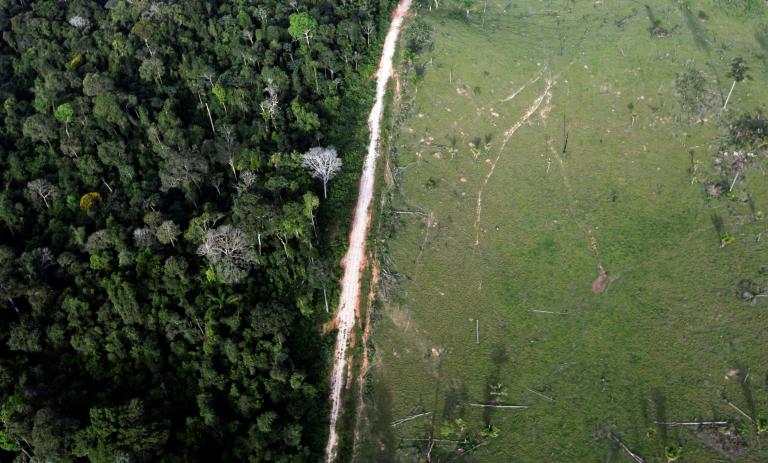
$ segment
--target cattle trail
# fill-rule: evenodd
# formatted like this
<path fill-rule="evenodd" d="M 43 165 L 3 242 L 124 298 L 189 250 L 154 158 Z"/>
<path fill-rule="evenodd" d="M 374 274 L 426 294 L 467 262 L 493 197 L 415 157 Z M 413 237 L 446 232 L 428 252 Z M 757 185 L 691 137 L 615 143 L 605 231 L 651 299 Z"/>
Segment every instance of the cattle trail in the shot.
<path fill-rule="evenodd" d="M 602 264 L 599 251 L 598 242 L 593 233 L 592 229 L 581 222 L 575 212 L 571 204 L 571 200 L 574 196 L 574 191 L 571 185 L 569 177 L 567 173 L 564 161 L 561 155 L 555 147 L 553 139 L 547 138 L 547 145 L 553 157 L 557 160 L 560 170 L 563 184 L 565 187 L 567 196 L 566 201 L 566 208 L 572 219 L 582 231 L 589 242 L 590 248 L 593 254 L 598 271 L 598 277 L 593 281 L 592 288 L 593 293 L 598 294 L 603 292 L 609 282 L 607 274 Z"/>
<path fill-rule="evenodd" d="M 520 120 L 504 133 L 504 137 L 496 158 L 491 164 L 491 168 L 484 180 L 478 192 L 476 209 L 475 232 L 476 235 L 474 243 L 475 247 L 479 246 L 480 228 L 480 222 L 482 210 L 482 196 L 484 188 L 488 183 L 494 172 L 497 164 L 500 159 L 506 145 L 516 131 L 522 127 L 539 109 L 545 100 L 548 102 L 551 98 L 551 89 L 556 83 L 553 79 L 548 79 L 544 90 L 534 101 L 528 108 L 526 112 Z"/>

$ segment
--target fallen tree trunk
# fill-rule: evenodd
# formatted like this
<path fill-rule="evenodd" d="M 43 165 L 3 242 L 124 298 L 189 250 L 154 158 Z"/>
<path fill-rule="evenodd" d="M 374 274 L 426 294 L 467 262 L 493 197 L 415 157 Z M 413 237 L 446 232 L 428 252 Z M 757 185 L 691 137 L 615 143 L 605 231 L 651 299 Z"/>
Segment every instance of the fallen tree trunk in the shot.
<path fill-rule="evenodd" d="M 401 424 L 418 418 L 426 416 L 431 415 L 432 412 L 425 412 L 418 414 L 409 416 L 395 421 L 391 423 L 391 427 L 395 427 Z"/>
<path fill-rule="evenodd" d="M 726 421 L 696 421 L 674 422 L 664 422 L 654 421 L 654 424 L 665 426 L 673 427 L 690 426 L 715 426 L 726 425 L 729 423 Z"/>
<path fill-rule="evenodd" d="M 502 405 L 486 404 L 472 403 L 467 404 L 473 407 L 485 408 L 508 409 L 527 409 L 529 406 L 515 405 Z"/>
<path fill-rule="evenodd" d="M 627 454 L 631 458 L 637 463 L 645 463 L 645 460 L 639 455 L 631 451 L 627 445 L 613 433 L 610 434 L 611 439 L 615 441 Z"/>

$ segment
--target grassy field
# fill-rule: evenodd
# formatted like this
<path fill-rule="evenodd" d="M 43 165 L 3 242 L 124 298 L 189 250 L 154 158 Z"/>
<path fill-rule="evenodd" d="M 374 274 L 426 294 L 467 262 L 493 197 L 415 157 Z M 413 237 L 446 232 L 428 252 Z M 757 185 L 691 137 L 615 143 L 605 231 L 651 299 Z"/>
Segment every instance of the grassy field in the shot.
<path fill-rule="evenodd" d="M 768 211 L 768 182 L 759 159 L 739 175 L 730 194 L 708 195 L 707 184 L 729 114 L 754 111 L 768 103 L 768 34 L 765 2 L 707 0 L 682 2 L 488 0 L 478 2 L 469 16 L 445 0 L 435 12 L 420 10 L 417 16 L 432 26 L 433 47 L 412 60 L 402 59 L 399 94 L 392 106 L 392 170 L 399 181 L 388 190 L 378 254 L 386 291 L 381 291 L 373 337 L 375 355 L 367 389 L 368 424 L 357 461 L 425 461 L 432 445 L 431 461 L 550 462 L 632 461 L 617 440 L 648 461 L 664 461 L 667 446 L 681 449 L 679 462 L 768 461 L 768 437 L 744 416 L 768 418 L 768 298 L 743 299 L 745 287 L 754 294 L 768 287 L 768 226 L 761 211 Z M 682 108 L 675 84 L 677 74 L 693 69 L 702 71 L 712 95 L 709 109 L 694 114 Z M 727 72 L 736 55 L 747 61 L 752 79 L 737 84 L 725 115 L 719 110 L 732 84 Z M 727 420 L 726 427 L 666 427 L 654 421 Z M 520 410 L 469 407 L 469 403 L 528 405 Z M 389 422 L 423 412 L 432 414 L 392 427 Z M 463 454 L 455 449 L 469 434 L 474 450 Z M 497 437 L 479 436 L 489 423 Z M 597 282 L 602 265 L 608 278 Z"/>

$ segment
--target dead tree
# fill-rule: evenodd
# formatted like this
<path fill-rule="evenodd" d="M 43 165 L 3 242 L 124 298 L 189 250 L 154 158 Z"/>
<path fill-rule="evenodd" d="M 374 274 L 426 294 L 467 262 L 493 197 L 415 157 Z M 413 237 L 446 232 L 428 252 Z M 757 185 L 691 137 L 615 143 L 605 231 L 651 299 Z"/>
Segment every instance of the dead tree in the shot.
<path fill-rule="evenodd" d="M 264 116 L 267 121 L 273 120 L 276 116 L 279 109 L 279 90 L 277 85 L 272 78 L 269 78 L 264 92 L 269 96 L 265 100 L 260 103 L 260 108 Z"/>
<path fill-rule="evenodd" d="M 363 31 L 366 36 L 367 43 L 367 47 L 371 46 L 370 45 L 370 35 L 375 31 L 375 27 L 372 21 L 366 21 L 362 26 Z"/>
<path fill-rule="evenodd" d="M 197 254 L 206 257 L 212 265 L 217 274 L 227 283 L 236 283 L 243 279 L 257 261 L 251 245 L 243 232 L 228 225 L 224 225 L 207 232 L 202 243 L 197 250 Z"/>
<path fill-rule="evenodd" d="M 327 148 L 317 147 L 312 148 L 302 155 L 303 165 L 309 169 L 312 177 L 321 179 L 323 183 L 324 197 L 327 198 L 327 182 L 334 177 L 341 168 L 342 162 L 337 153 L 336 149 L 332 146 Z"/>
<path fill-rule="evenodd" d="M 48 181 L 43 179 L 37 179 L 29 182 L 27 185 L 28 192 L 32 198 L 41 198 L 47 209 L 51 207 L 47 199 L 53 199 L 58 195 L 58 191 L 57 187 Z"/>

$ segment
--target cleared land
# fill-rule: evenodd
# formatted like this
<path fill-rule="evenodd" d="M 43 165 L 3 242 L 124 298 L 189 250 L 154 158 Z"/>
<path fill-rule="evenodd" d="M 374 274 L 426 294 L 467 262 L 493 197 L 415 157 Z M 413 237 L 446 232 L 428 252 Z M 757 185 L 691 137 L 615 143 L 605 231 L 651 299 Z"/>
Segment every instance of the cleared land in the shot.
<path fill-rule="evenodd" d="M 477 461 L 631 461 L 627 449 L 649 461 L 666 461 L 665 448 L 681 449 L 680 461 L 767 461 L 754 420 L 768 417 L 768 298 L 748 298 L 768 287 L 768 185 L 761 157 L 740 171 L 733 185 L 716 185 L 715 161 L 730 117 L 768 104 L 767 17 L 760 2 L 652 2 L 488 1 L 485 15 L 482 1 L 469 15 L 449 4 L 419 16 L 433 27 L 433 49 L 402 62 L 392 118 L 392 185 L 383 211 L 379 255 L 382 285 L 373 336 L 375 353 L 366 389 L 368 420 L 357 461 L 454 461 L 465 436 L 475 434 L 470 456 Z M 700 98 L 687 106 L 676 77 L 693 69 L 705 77 Z M 736 55 L 747 61 L 752 79 L 737 83 L 725 116 L 720 111 L 732 83 L 727 73 Z M 670 426 L 656 422 L 729 421 L 726 426 Z M 470 404 L 527 405 L 526 409 L 498 409 Z"/>

